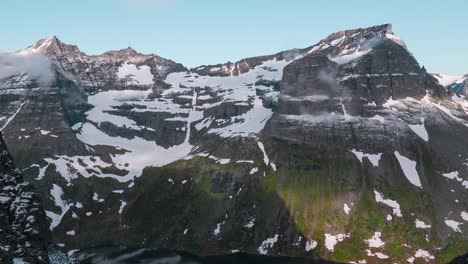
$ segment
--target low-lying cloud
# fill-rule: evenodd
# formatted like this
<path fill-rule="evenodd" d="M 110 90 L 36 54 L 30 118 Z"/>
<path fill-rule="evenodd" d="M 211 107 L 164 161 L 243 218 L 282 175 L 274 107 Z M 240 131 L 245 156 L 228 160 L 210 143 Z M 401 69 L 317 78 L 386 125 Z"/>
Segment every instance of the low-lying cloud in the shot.
<path fill-rule="evenodd" d="M 10 77 L 18 75 L 28 75 L 28 80 L 33 80 L 41 84 L 48 84 L 53 81 L 54 75 L 52 68 L 52 64 L 48 58 L 41 54 L 31 53 L 27 54 L 23 54 L 4 52 L 0 52 L 0 80 Z"/>

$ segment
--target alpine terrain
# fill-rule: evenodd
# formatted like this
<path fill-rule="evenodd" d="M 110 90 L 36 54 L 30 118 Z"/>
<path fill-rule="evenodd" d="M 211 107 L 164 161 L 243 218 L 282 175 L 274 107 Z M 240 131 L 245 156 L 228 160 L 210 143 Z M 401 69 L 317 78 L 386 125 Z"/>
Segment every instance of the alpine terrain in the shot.
<path fill-rule="evenodd" d="M 142 54 L 130 48 L 88 56 L 76 46 L 63 43 L 56 37 L 47 38 L 15 53 L 0 53 L 0 127 L 5 144 L 1 143 L 0 188 L 0 258 L 3 263 L 72 263 L 61 251 L 78 260 L 98 248 L 121 247 L 136 249 L 170 249 L 203 256 L 224 255 L 240 252 L 257 255 L 303 257 L 341 262 L 366 263 L 447 263 L 468 251 L 468 102 L 468 75 L 455 77 L 426 72 L 401 39 L 394 35 L 390 24 L 333 33 L 313 46 L 216 65 L 205 65 L 190 69 L 177 62 L 151 54 Z"/>

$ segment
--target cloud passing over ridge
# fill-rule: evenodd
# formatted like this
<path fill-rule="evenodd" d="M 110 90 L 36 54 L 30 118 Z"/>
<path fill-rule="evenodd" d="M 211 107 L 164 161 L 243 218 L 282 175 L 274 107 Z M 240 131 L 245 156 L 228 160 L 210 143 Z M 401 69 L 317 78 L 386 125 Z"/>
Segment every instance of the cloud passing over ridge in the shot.
<path fill-rule="evenodd" d="M 49 59 L 41 54 L 33 53 L 23 54 L 3 52 L 0 52 L 0 79 L 2 79 L 17 75 L 24 74 L 29 75 L 28 79 L 33 79 L 42 84 L 50 83 L 52 80 L 54 75 L 51 69 L 51 63 Z"/>

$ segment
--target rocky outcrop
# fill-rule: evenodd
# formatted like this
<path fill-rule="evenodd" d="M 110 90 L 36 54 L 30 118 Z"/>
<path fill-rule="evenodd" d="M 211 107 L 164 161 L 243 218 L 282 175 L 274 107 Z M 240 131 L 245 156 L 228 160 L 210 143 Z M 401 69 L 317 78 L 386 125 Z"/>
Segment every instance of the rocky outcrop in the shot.
<path fill-rule="evenodd" d="M 15 167 L 12 159 L 6 148 L 5 143 L 0 139 L 0 238 L 0 262 L 5 264 L 10 263 L 17 263 L 21 260 L 27 263 L 48 263 L 48 248 L 51 238 L 45 214 L 40 201 L 31 184 L 24 182 L 21 174 Z"/>

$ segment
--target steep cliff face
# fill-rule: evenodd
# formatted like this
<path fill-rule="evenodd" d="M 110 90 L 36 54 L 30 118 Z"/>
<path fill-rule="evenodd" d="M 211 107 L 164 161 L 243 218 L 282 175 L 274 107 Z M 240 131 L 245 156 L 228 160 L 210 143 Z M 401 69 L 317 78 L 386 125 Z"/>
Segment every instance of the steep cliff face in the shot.
<path fill-rule="evenodd" d="M 45 39 L 20 52 L 21 56 L 44 56 L 49 59 L 51 78 L 46 82 L 27 71 L 19 71 L 0 80 L 2 125 L 8 147 L 27 180 L 36 187 L 45 207 L 54 241 L 72 253 L 76 250 L 107 245 L 178 249 L 200 254 L 226 254 L 237 250 L 256 254 L 302 256 L 320 256 L 339 261 L 398 262 L 415 261 L 444 263 L 467 248 L 467 146 L 468 103 L 441 85 L 421 67 L 402 41 L 395 36 L 390 25 L 336 32 L 311 47 L 245 59 L 238 62 L 198 67 L 189 71 L 181 65 L 154 55 L 143 55 L 129 48 L 93 56 L 84 54 L 75 46 L 67 45 L 54 38 Z"/>
<path fill-rule="evenodd" d="M 17 263 L 21 261 L 28 263 L 48 263 L 48 247 L 51 240 L 45 213 L 38 197 L 29 183 L 24 182 L 21 174 L 15 167 L 12 159 L 6 148 L 6 145 L 0 137 L 0 231 L 0 263 Z"/>
<path fill-rule="evenodd" d="M 374 46 L 371 51 L 350 61 L 336 63 L 323 56 L 311 56 L 297 60 L 285 67 L 277 111 L 269 121 L 262 134 L 262 140 L 269 143 L 267 148 L 275 160 L 281 174 L 283 185 L 278 186 L 284 202 L 290 210 L 296 212 L 297 223 L 303 223 L 301 231 L 309 237 L 338 234 L 345 236 L 342 246 L 336 251 L 328 249 L 327 256 L 341 260 L 367 258 L 382 261 L 394 261 L 415 260 L 410 255 L 419 250 L 426 250 L 438 243 L 443 247 L 466 247 L 466 238 L 463 223 L 466 212 L 466 179 L 457 175 L 467 175 L 466 154 L 462 149 L 466 147 L 466 114 L 462 112 L 462 118 L 455 117 L 448 109 L 463 109 L 464 101 L 453 100 L 439 83 L 422 69 L 407 50 L 396 43 L 384 40 Z M 449 261 L 442 249 L 436 261 Z M 435 257 L 428 256 L 425 261 L 436 262 Z M 406 242 L 404 247 L 397 246 L 402 240 Z M 375 246 L 370 241 L 379 241 Z"/>

